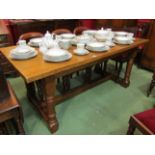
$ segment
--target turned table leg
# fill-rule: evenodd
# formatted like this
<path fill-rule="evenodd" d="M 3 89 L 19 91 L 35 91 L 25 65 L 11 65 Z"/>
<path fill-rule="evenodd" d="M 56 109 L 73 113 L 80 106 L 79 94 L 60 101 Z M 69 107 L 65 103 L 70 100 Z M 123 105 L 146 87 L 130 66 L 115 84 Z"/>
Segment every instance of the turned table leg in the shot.
<path fill-rule="evenodd" d="M 136 51 L 134 52 L 132 52 L 130 58 L 127 63 L 125 74 L 122 84 L 124 87 L 128 87 L 130 83 L 130 76 L 131 72 L 135 57 L 136 57 L 137 53 Z"/>
<path fill-rule="evenodd" d="M 57 131 L 58 127 L 58 122 L 56 116 L 55 108 L 54 99 L 56 89 L 56 85 L 55 80 L 53 77 L 48 77 L 43 80 L 44 81 L 43 83 L 43 87 L 45 98 L 45 102 L 47 110 L 46 116 L 47 118 L 48 125 L 52 133 Z"/>

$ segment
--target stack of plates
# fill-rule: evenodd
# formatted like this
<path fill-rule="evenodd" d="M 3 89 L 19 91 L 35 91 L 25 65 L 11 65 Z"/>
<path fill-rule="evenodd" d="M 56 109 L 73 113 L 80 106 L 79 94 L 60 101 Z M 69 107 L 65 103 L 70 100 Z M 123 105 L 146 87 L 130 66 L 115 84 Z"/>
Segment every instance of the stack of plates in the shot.
<path fill-rule="evenodd" d="M 19 47 L 17 46 L 16 48 L 10 51 L 10 55 L 12 59 L 20 59 L 18 60 L 28 59 L 33 57 L 37 55 L 37 51 L 35 51 L 35 49 L 28 46 Z"/>
<path fill-rule="evenodd" d="M 132 38 L 124 37 L 115 37 L 114 40 L 115 43 L 120 44 L 127 45 L 128 44 L 132 44 L 133 43 L 133 39 Z"/>
<path fill-rule="evenodd" d="M 104 43 L 98 42 L 91 42 L 93 43 L 88 43 L 86 47 L 88 50 L 96 52 L 101 52 L 109 50 L 109 46 L 105 45 Z"/>
<path fill-rule="evenodd" d="M 60 49 L 58 48 L 54 48 L 49 50 L 43 54 L 43 57 L 45 61 L 56 62 L 60 62 L 65 61 L 71 59 L 72 55 L 71 53 L 70 53 L 66 50 Z"/>
<path fill-rule="evenodd" d="M 31 38 L 28 44 L 31 46 L 35 47 L 39 47 L 40 43 L 42 42 L 42 38 L 33 38 L 32 40 Z"/>

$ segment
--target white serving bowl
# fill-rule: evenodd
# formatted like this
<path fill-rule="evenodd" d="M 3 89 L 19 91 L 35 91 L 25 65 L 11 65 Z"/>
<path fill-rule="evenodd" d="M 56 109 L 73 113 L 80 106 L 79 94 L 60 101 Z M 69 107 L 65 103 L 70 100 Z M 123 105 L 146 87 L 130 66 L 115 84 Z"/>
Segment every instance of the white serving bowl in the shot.
<path fill-rule="evenodd" d="M 28 43 L 29 46 L 35 47 L 39 47 L 43 40 L 42 38 L 32 38 L 34 39 L 30 39 L 30 41 Z"/>
<path fill-rule="evenodd" d="M 99 52 L 109 50 L 109 47 L 104 44 L 105 43 L 97 42 L 91 42 L 93 43 L 88 43 L 86 47 L 88 50 Z"/>
<path fill-rule="evenodd" d="M 96 31 L 95 35 L 106 36 L 109 34 L 109 31 L 105 30 L 99 30 L 97 31 Z"/>
<path fill-rule="evenodd" d="M 121 44 L 128 44 L 132 43 L 132 42 L 131 38 L 126 37 L 122 36 L 124 37 L 118 36 L 120 37 L 115 37 L 114 40 L 116 43 Z"/>
<path fill-rule="evenodd" d="M 123 31 L 117 31 L 116 33 L 115 31 L 115 36 L 121 36 L 119 37 L 123 36 L 121 37 L 126 36 L 127 36 L 128 33 Z"/>
<path fill-rule="evenodd" d="M 105 42 L 107 40 L 107 36 L 98 34 L 97 34 L 94 36 L 97 41 L 101 42 Z"/>
<path fill-rule="evenodd" d="M 54 62 L 59 62 L 67 60 L 71 58 L 72 56 L 72 54 L 65 50 L 57 48 L 52 48 L 54 49 L 51 49 L 45 52 L 43 55 L 44 60 Z"/>

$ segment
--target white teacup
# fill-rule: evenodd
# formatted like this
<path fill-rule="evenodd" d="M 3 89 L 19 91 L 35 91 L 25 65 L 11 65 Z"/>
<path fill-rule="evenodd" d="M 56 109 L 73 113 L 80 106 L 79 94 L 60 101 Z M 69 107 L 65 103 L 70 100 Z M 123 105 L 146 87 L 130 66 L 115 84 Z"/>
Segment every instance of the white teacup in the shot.
<path fill-rule="evenodd" d="M 69 49 L 70 45 L 70 40 L 68 39 L 63 39 L 59 41 L 59 44 L 60 48 L 68 50 L 66 49 Z"/>
<path fill-rule="evenodd" d="M 16 43 L 19 45 L 26 45 L 26 40 L 20 40 Z"/>
<path fill-rule="evenodd" d="M 80 49 L 84 49 L 85 44 L 83 43 L 77 43 L 77 48 Z"/>

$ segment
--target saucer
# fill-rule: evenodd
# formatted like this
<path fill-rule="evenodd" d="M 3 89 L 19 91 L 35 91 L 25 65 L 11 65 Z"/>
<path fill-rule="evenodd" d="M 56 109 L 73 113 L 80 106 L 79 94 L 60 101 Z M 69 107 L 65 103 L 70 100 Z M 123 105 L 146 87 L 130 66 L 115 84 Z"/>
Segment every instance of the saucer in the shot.
<path fill-rule="evenodd" d="M 89 51 L 83 48 L 78 48 L 74 50 L 74 52 L 76 55 L 80 55 L 80 56 L 89 54 Z"/>

